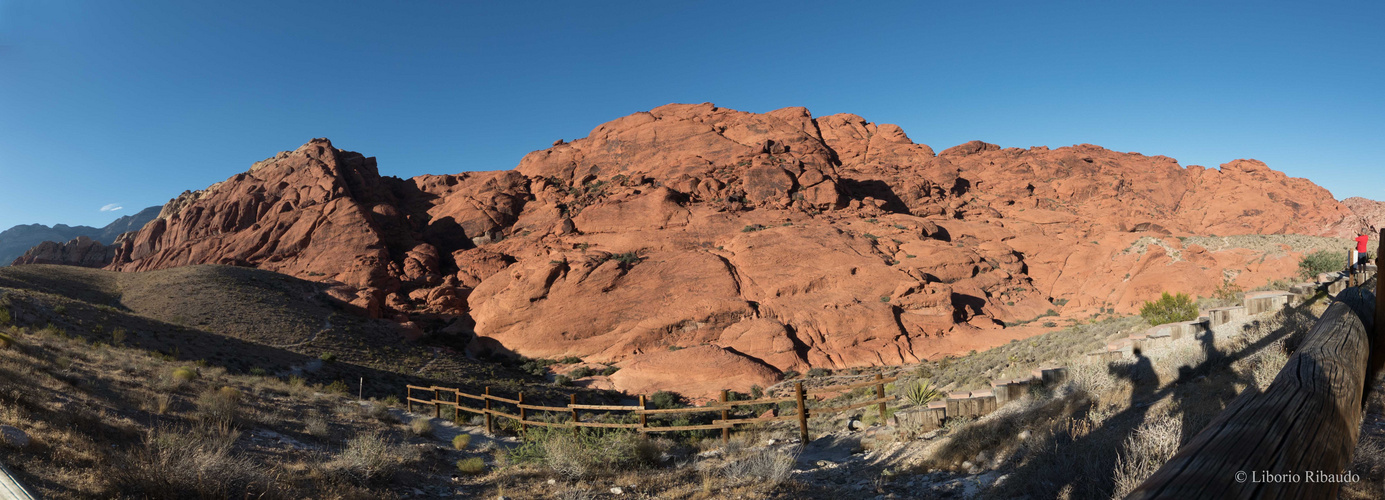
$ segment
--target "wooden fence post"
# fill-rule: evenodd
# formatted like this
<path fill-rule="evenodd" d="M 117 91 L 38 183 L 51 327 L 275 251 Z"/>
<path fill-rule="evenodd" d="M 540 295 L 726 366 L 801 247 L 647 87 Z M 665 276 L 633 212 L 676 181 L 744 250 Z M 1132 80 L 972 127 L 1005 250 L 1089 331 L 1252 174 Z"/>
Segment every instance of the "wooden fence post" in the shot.
<path fill-rule="evenodd" d="M 1385 359 L 1385 335 L 1381 335 L 1385 330 L 1385 280 L 1380 275 L 1381 269 L 1385 269 L 1385 240 L 1378 240 L 1378 244 L 1376 264 L 1377 270 L 1376 279 L 1377 283 L 1376 288 L 1373 332 L 1369 332 L 1373 354 L 1371 358 L 1371 375 L 1377 373 Z M 1385 238 L 1385 227 L 1380 232 L 1380 237 Z"/>
<path fill-rule="evenodd" d="M 412 396 L 412 389 L 406 386 L 406 405 L 408 413 L 412 413 L 412 403 L 413 405 Z"/>
<path fill-rule="evenodd" d="M 526 415 L 526 410 L 522 407 L 518 407 L 521 432 L 527 432 L 527 424 L 523 423 L 527 420 Z M 523 393 L 519 392 L 517 398 L 517 404 L 522 405 L 524 402 Z"/>
<path fill-rule="evenodd" d="M 882 374 L 878 373 L 874 376 L 877 382 L 876 387 L 876 393 L 877 399 L 881 399 L 885 398 L 885 393 L 884 384 L 880 382 L 883 378 Z M 880 425 L 886 425 L 887 404 L 883 401 L 878 404 L 879 418 Z"/>
<path fill-rule="evenodd" d="M 494 434 L 493 425 L 493 417 L 491 410 L 490 389 L 488 385 L 484 389 L 484 397 L 485 423 L 488 434 Z"/>
<path fill-rule="evenodd" d="M 441 408 L 440 399 L 438 396 L 438 391 L 435 386 L 432 391 L 433 393 L 433 404 L 435 412 L 434 418 L 441 418 Z"/>
<path fill-rule="evenodd" d="M 647 428 L 647 414 L 641 413 L 639 416 L 641 429 Z M 646 396 L 642 394 L 639 397 L 639 403 L 641 410 L 647 409 L 646 402 Z"/>
<path fill-rule="evenodd" d="M 809 440 L 808 437 L 807 414 L 804 392 L 802 382 L 795 382 L 795 391 L 800 432 L 801 442 L 803 446 L 807 445 Z"/>
<path fill-rule="evenodd" d="M 578 424 L 579 420 L 579 416 L 577 408 L 571 408 L 571 418 L 573 426 L 574 434 L 577 434 L 580 428 L 577 424 Z M 570 395 L 570 405 L 576 405 L 577 401 L 576 394 L 574 393 Z"/>
<path fill-rule="evenodd" d="M 722 436 L 723 444 L 729 443 L 729 437 L 730 429 L 729 426 L 722 428 Z M 729 421 L 729 413 L 728 409 L 724 408 L 721 412 L 721 416 L 724 425 L 728 419 Z M 722 389 L 720 401 L 724 403 L 728 402 L 728 390 Z"/>

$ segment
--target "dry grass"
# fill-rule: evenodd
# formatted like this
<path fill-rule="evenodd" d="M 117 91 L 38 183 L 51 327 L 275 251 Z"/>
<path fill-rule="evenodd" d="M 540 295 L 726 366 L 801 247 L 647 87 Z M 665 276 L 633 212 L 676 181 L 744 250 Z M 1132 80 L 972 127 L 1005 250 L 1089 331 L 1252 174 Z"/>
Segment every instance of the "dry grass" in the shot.
<path fill-rule="evenodd" d="M 1136 429 L 1125 441 L 1122 455 L 1117 460 L 1114 480 L 1115 486 L 1114 499 L 1123 498 L 1137 487 L 1175 454 L 1180 444 L 1181 421 L 1166 415 L 1146 422 Z"/>

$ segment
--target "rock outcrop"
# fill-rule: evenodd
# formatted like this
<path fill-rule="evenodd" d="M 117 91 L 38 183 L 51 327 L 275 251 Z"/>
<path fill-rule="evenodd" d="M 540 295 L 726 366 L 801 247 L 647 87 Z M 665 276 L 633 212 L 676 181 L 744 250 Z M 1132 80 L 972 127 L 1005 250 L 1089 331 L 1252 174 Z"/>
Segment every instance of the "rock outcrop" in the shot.
<path fill-rule="evenodd" d="M 1007 148 L 975 141 L 936 153 L 892 125 L 878 125 L 847 113 L 815 118 L 801 107 L 754 114 L 712 106 L 678 104 L 630 115 L 599 126 L 587 137 L 530 153 L 515 170 L 422 176 L 406 180 L 379 176 L 374 159 L 336 149 L 324 138 L 276 156 L 204 191 L 184 193 L 164 207 L 159 218 L 119 244 L 109 269 L 133 271 L 202 263 L 245 265 L 339 284 L 332 293 L 365 313 L 469 338 L 471 351 L 543 357 L 573 356 L 623 367 L 611 379 L 620 390 L 670 389 L 699 397 L 704 390 L 764 385 L 782 371 L 903 363 L 992 345 L 1044 331 L 1036 319 L 1053 315 L 1078 319 L 1112 311 L 1129 312 L 1166 289 L 1206 295 L 1229 278 L 1249 289 L 1293 272 L 1295 260 L 1243 251 L 1213 251 L 1160 238 L 1171 235 L 1287 233 L 1336 236 L 1353 214 L 1323 189 L 1246 159 L 1212 169 L 1179 166 L 1172 158 L 1115 152 L 1095 146 Z"/>
<path fill-rule="evenodd" d="M 1359 229 L 1366 229 L 1371 233 L 1373 237 L 1378 236 L 1378 232 L 1380 228 L 1385 228 L 1385 202 L 1382 202 L 1360 197 L 1350 197 L 1341 202 L 1350 209 L 1355 215 L 1361 219 L 1361 223 Z"/>
<path fill-rule="evenodd" d="M 85 236 L 80 236 L 65 243 L 58 243 L 47 241 L 41 243 L 13 261 L 12 265 L 45 264 L 67 265 L 84 267 L 101 268 L 110 264 L 115 256 L 116 246 L 108 246 Z"/>
<path fill-rule="evenodd" d="M 6 264 L 17 259 L 31 249 L 45 242 L 52 242 L 56 244 L 69 241 L 79 237 L 85 237 L 107 245 L 113 244 L 120 235 L 140 229 L 143 225 L 156 218 L 161 208 L 156 206 L 147 208 L 135 214 L 118 218 L 106 226 L 101 228 L 86 226 L 71 226 L 60 224 L 49 226 L 38 224 L 18 225 L 0 232 L 0 265 Z"/>

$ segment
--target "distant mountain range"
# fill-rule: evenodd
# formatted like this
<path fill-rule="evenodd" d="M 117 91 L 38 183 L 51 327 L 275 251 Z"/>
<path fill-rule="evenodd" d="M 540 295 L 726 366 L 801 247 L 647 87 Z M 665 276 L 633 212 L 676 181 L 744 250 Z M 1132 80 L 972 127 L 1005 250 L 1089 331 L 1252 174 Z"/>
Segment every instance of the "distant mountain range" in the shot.
<path fill-rule="evenodd" d="M 51 226 L 39 224 L 17 225 L 0 233 L 0 266 L 7 265 L 33 247 L 45 241 L 50 241 L 59 243 L 66 242 L 81 236 L 85 236 L 107 245 L 112 244 L 119 235 L 126 232 L 138 230 L 157 217 L 162 207 L 154 205 L 135 214 L 121 217 L 102 228 L 87 226 L 70 226 L 63 224 Z"/>

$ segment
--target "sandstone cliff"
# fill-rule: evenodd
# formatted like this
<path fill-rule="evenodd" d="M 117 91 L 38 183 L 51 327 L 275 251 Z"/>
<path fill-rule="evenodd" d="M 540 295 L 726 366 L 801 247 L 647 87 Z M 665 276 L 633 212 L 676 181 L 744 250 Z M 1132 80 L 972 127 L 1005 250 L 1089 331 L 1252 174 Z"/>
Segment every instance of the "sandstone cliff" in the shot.
<path fill-rule="evenodd" d="M 768 382 L 779 371 L 900 363 L 993 345 L 1041 331 L 1013 325 L 1049 314 L 1077 317 L 1113 310 L 1127 312 L 1166 289 L 1205 295 L 1228 279 L 1249 288 L 1293 272 L 1293 259 L 1164 243 L 1151 236 L 1280 233 L 1335 235 L 1349 230 L 1351 211 L 1307 180 L 1289 178 L 1253 160 L 1236 160 L 1216 169 L 1180 166 L 1171 158 L 1110 151 L 1096 146 L 1007 148 L 976 141 L 941 151 L 911 141 L 900 128 L 845 114 L 814 118 L 803 107 L 753 114 L 703 104 L 665 106 L 600 125 L 585 138 L 528 154 L 515 170 L 422 176 L 406 180 L 378 176 L 374 159 L 336 149 L 324 138 L 276 156 L 203 191 L 185 193 L 166 205 L 157 219 L 120 244 L 110 269 L 133 271 L 202 263 L 245 265 L 341 284 L 333 292 L 366 313 L 473 338 L 470 349 L 547 357 L 571 355 L 638 368 L 613 379 L 621 389 L 642 387 L 669 374 L 635 376 L 653 366 L 723 366 L 727 388 L 740 390 Z"/>

